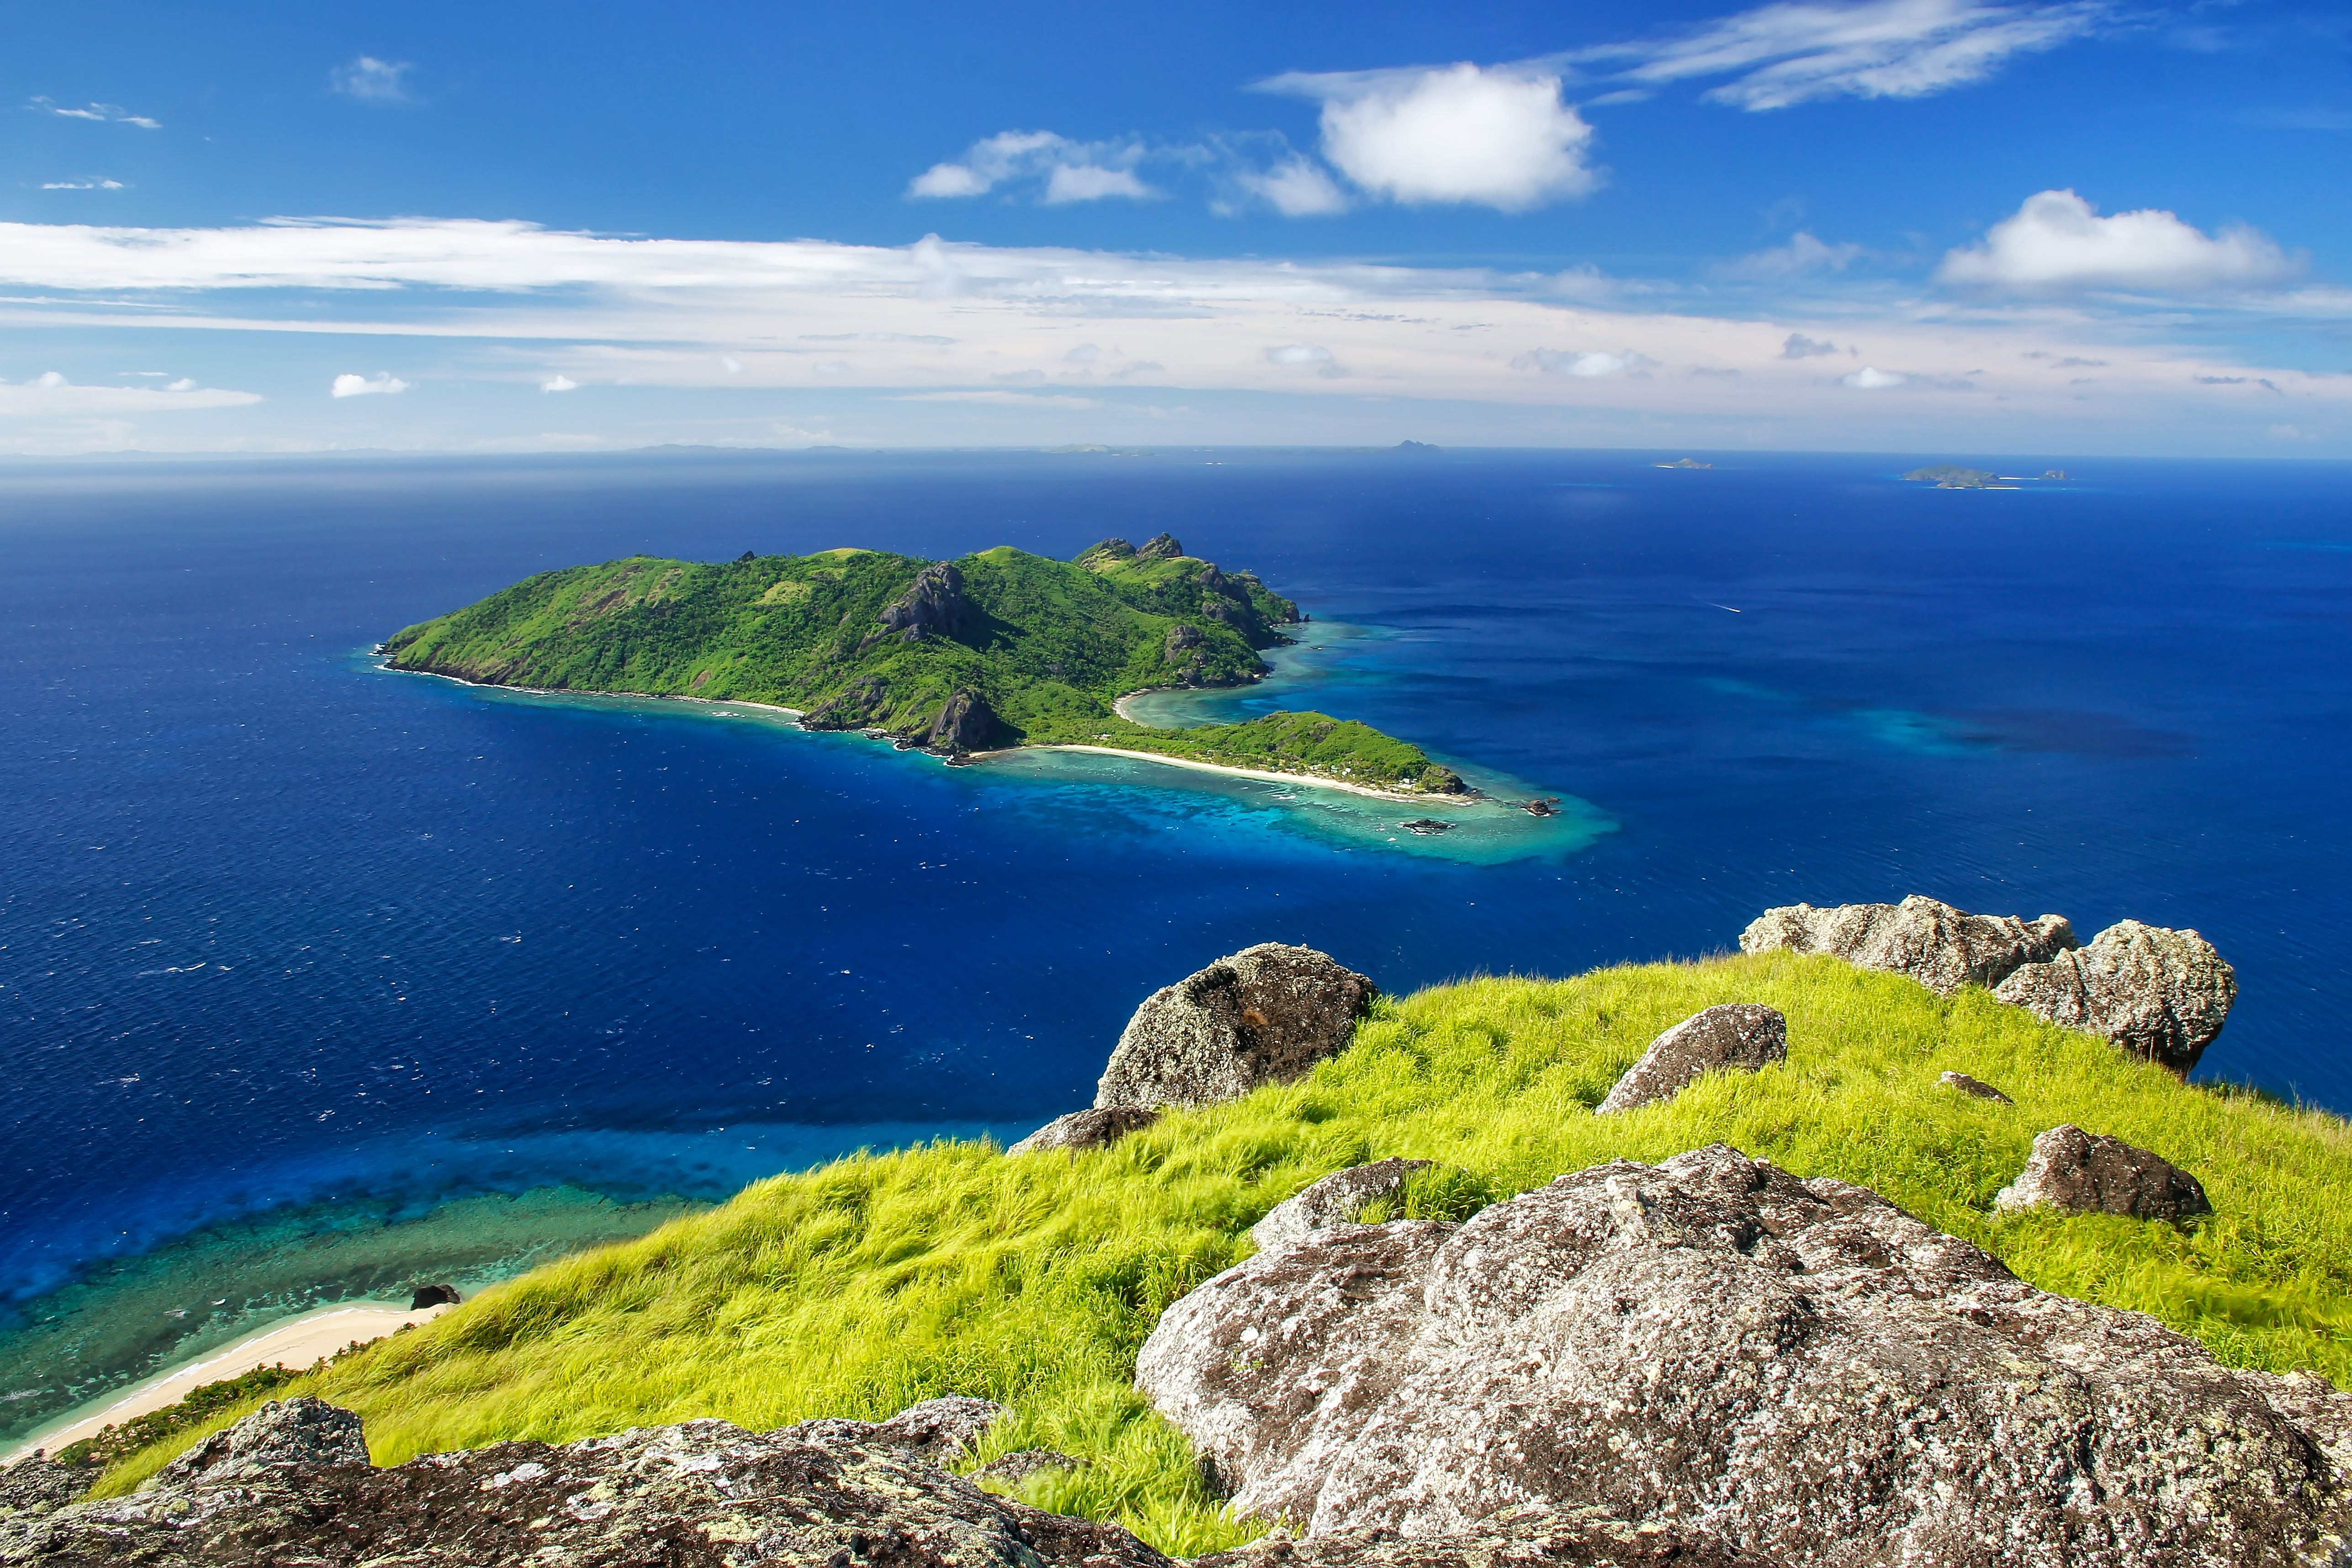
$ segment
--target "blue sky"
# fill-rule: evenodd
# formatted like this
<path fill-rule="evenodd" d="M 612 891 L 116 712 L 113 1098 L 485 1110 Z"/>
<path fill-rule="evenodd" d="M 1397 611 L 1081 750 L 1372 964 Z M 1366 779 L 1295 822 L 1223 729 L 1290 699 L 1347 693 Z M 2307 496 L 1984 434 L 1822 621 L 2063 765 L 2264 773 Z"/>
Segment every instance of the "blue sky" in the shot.
<path fill-rule="evenodd" d="M 677 441 L 747 446 L 1292 441 L 2352 456 L 2352 7 L 1869 0 L 1860 4 L 1400 6 L 185 5 L 8 4 L 0 98 L 0 452 L 596 449 Z"/>

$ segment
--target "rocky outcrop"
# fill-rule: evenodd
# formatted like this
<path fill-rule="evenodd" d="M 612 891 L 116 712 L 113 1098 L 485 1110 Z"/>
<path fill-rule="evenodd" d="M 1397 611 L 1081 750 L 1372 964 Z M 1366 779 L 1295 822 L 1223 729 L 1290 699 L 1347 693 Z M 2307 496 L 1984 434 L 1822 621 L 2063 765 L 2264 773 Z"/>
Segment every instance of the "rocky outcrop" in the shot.
<path fill-rule="evenodd" d="M 45 1453 L 37 1451 L 0 1470 L 0 1524 L 20 1515 L 46 1514 L 74 1501 L 86 1493 L 101 1472 L 95 1467 L 61 1465 L 50 1459 Z"/>
<path fill-rule="evenodd" d="M 960 1396 L 940 1397 L 915 1405 L 879 1423 L 845 1418 L 819 1418 L 781 1429 L 779 1436 L 801 1441 L 850 1441 L 880 1444 L 912 1453 L 930 1463 L 944 1464 L 967 1452 L 1003 1414 L 1003 1406 L 992 1401 Z"/>
<path fill-rule="evenodd" d="M 1131 1104 L 1085 1109 L 1055 1119 L 1005 1150 L 1009 1156 L 1056 1149 L 1073 1151 L 1108 1146 L 1129 1134 L 1156 1124 L 1160 1113 Z"/>
<path fill-rule="evenodd" d="M 1787 1059 L 1787 1020 L 1778 1010 L 1757 1003 L 1711 1006 L 1657 1036 L 1636 1064 L 1623 1075 L 1597 1109 L 1595 1113 L 1612 1113 L 1671 1099 L 1692 1082 L 1711 1071 L 1730 1070 L 1752 1072 Z"/>
<path fill-rule="evenodd" d="M 524 1442 L 425 1457 L 386 1469 L 322 1459 L 224 1479 L 222 1471 L 160 1476 L 155 1486 L 127 1498 L 76 1504 L 38 1518 L 0 1519 L 0 1564 L 69 1568 L 213 1568 L 300 1563 L 310 1568 L 432 1568 L 462 1563 L 467 1568 L 729 1568 L 751 1563 L 838 1568 L 1164 1568 L 1169 1561 L 1119 1527 L 1050 1514 L 987 1492 L 895 1445 L 862 1437 L 751 1433 L 723 1421 L 700 1420 L 562 1445 Z M 254 1447 L 230 1428 L 230 1448 Z"/>
<path fill-rule="evenodd" d="M 958 569 L 950 563 L 937 562 L 921 569 L 908 588 L 879 614 L 882 630 L 866 638 L 861 648 L 893 633 L 908 643 L 929 635 L 953 639 L 962 629 L 971 610 L 965 596 L 963 578 Z"/>
<path fill-rule="evenodd" d="M 1967 1074 L 1947 1070 L 1939 1075 L 1938 1085 L 1972 1098 L 2005 1104 L 2014 1104 L 2014 1101 L 2001 1091 Z"/>
<path fill-rule="evenodd" d="M 2352 1400 L 2318 1382 L 2231 1369 L 2153 1320 L 2039 1291 L 1974 1247 L 1929 1228 L 1869 1191 L 1823 1177 L 1805 1181 L 1719 1145 L 1652 1166 L 1622 1161 L 1572 1174 L 1459 1224 L 1411 1220 L 1332 1230 L 1237 1265 L 1172 1304 L 1141 1351 L 1138 1385 L 1189 1437 L 1238 1510 L 1296 1521 L 1308 1539 L 1385 1528 L 1414 1543 L 1476 1533 L 1513 1507 L 1535 1506 L 1696 1532 L 1740 1552 L 1825 1568 L 1908 1563 L 1959 1568 L 2063 1563 L 2072 1568 L 2271 1568 L 2340 1560 L 2352 1519 L 2344 1465 L 2352 1459 Z"/>
<path fill-rule="evenodd" d="M 1163 531 L 1148 540 L 1134 551 L 1134 559 L 1140 560 L 1171 559 L 1183 557 L 1186 553 L 1181 543 L 1170 533 Z"/>
<path fill-rule="evenodd" d="M 802 728 L 813 730 L 843 730 L 864 727 L 887 714 L 890 697 L 886 683 L 878 677 L 870 675 L 862 677 L 804 713 L 799 722 Z"/>
<path fill-rule="evenodd" d="M 1373 982 L 1313 948 L 1263 943 L 1224 958 L 1147 998 L 1129 1022 L 1099 1082 L 1097 1107 L 1201 1105 L 1237 1098 L 1265 1083 L 1292 1081 L 1344 1047 L 1378 993 Z"/>
<path fill-rule="evenodd" d="M 1363 1209 L 1379 1200 L 1398 1198 L 1412 1173 L 1431 1167 L 1433 1161 L 1392 1158 L 1345 1169 L 1321 1179 L 1274 1207 L 1251 1230 L 1252 1240 L 1261 1252 L 1278 1250 L 1307 1238 L 1310 1234 L 1353 1222 Z"/>
<path fill-rule="evenodd" d="M 2070 923 L 2049 914 L 2029 923 L 2016 916 L 1969 915 L 1934 899 L 1912 894 L 1897 904 L 1868 904 L 1820 908 L 1803 903 L 1768 910 L 1742 932 L 1740 948 L 1749 954 L 1779 949 L 1836 956 L 1858 966 L 1905 975 L 1948 997 L 1968 984 L 1992 987 L 2022 964 L 2042 960 L 2077 946 Z"/>
<path fill-rule="evenodd" d="M 2027 1163 L 2016 1182 L 1997 1194 L 1994 1207 L 2004 1211 L 2046 1207 L 2068 1212 L 2099 1212 L 2150 1220 L 2176 1220 L 2213 1212 L 2207 1195 L 2196 1177 L 2153 1153 L 2110 1136 L 2091 1134 L 2068 1123 L 2037 1135 Z"/>
<path fill-rule="evenodd" d="M 2127 919 L 2099 933 L 2089 946 L 2018 967 L 2000 982 L 1993 994 L 2000 1000 L 2024 1009 L 2054 1024 L 2085 1030 L 2185 1076 L 2221 1031 L 2237 992 L 2234 970 L 2198 932 L 2151 926 Z"/>
<path fill-rule="evenodd" d="M 1182 651 L 1197 648 L 1202 643 L 1202 636 L 1198 627 L 1180 622 L 1171 628 L 1165 638 L 1163 653 L 1165 658 L 1172 663 Z"/>
<path fill-rule="evenodd" d="M 217 1484 L 257 1479 L 280 1471 L 341 1466 L 365 1467 L 371 1463 L 359 1416 L 313 1397 L 305 1396 L 267 1403 L 259 1411 L 185 1450 L 158 1472 L 163 1485 Z"/>
<path fill-rule="evenodd" d="M 969 692 L 959 690 L 949 698 L 929 727 L 926 744 L 937 751 L 963 752 L 989 749 L 1003 738 L 1003 726 L 983 699 Z"/>
<path fill-rule="evenodd" d="M 462 1297 L 454 1286 L 444 1284 L 428 1284 L 418 1288 L 414 1291 L 410 1311 L 418 1312 L 443 1305 L 453 1305 L 460 1302 Z"/>
<path fill-rule="evenodd" d="M 976 1478 L 985 1477 L 1009 1484 L 1018 1484 L 1032 1476 L 1047 1470 L 1081 1469 L 1086 1461 L 1053 1449 L 1033 1448 L 1006 1453 L 979 1467 L 971 1473 Z"/>
<path fill-rule="evenodd" d="M 1192 1560 L 1192 1568 L 1777 1568 L 1772 1560 L 1732 1549 L 1695 1531 L 1663 1522 L 1633 1523 L 1607 1518 L 1595 1510 L 1556 1511 L 1538 1507 L 1506 1511 L 1470 1532 L 1443 1536 L 1405 1536 L 1391 1529 L 1373 1528 L 1327 1532 L 1298 1541 L 1282 1530 L 1238 1550 Z"/>

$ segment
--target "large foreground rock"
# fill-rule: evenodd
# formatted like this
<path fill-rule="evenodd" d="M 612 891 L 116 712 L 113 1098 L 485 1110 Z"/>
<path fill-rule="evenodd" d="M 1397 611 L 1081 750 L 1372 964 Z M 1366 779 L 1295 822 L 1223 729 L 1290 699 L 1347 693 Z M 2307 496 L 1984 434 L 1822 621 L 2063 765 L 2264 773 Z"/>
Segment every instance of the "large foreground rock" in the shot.
<path fill-rule="evenodd" d="M 1934 899 L 1911 894 L 1898 904 L 1865 904 L 1821 908 L 1803 904 L 1769 909 L 1748 926 L 1739 939 L 1742 951 L 1751 953 L 1780 949 L 1832 955 L 1859 966 L 1907 976 L 1947 997 L 1969 983 L 1992 988 L 2022 964 L 2047 959 L 2077 945 L 2069 921 L 2049 914 L 2029 923 L 2014 915 L 1971 915 Z"/>
<path fill-rule="evenodd" d="M 1356 1216 L 1373 1202 L 1399 1197 L 1412 1173 L 1430 1167 L 1433 1161 L 1392 1158 L 1341 1170 L 1321 1179 L 1276 1206 L 1252 1228 L 1252 1240 L 1260 1251 L 1274 1251 L 1304 1239 L 1315 1232 L 1354 1222 Z"/>
<path fill-rule="evenodd" d="M 1994 1207 L 2006 1211 L 2047 1207 L 2068 1212 L 2099 1212 L 2151 1220 L 2176 1220 L 2213 1212 L 2199 1179 L 2157 1155 L 2111 1136 L 2091 1134 L 2069 1123 L 2038 1134 L 2019 1180 L 1998 1193 Z"/>
<path fill-rule="evenodd" d="M 1378 993 L 1373 982 L 1313 948 L 1263 943 L 1224 958 L 1147 998 L 1127 1026 L 1099 1082 L 1097 1107 L 1200 1105 L 1238 1098 L 1265 1083 L 1292 1081 L 1345 1047 Z"/>
<path fill-rule="evenodd" d="M 1758 1004 L 1725 1004 L 1705 1009 L 1660 1034 L 1596 1109 L 1596 1113 L 1613 1113 L 1653 1103 L 1671 1101 L 1683 1088 L 1709 1072 L 1722 1071 L 1755 1071 L 1787 1059 L 1787 1020 L 1777 1009 Z"/>
<path fill-rule="evenodd" d="M 2034 1291 L 1979 1249 L 1925 1226 L 1870 1192 L 1831 1179 L 1802 1180 L 1720 1145 L 1651 1166 L 1622 1161 L 1576 1173 L 1458 1224 L 1411 1220 L 1326 1232 L 1230 1269 L 1170 1307 L 1141 1353 L 1138 1384 L 1193 1442 L 1239 1509 L 1296 1520 L 1309 1536 L 1381 1528 L 1414 1540 L 1474 1533 L 1506 1509 L 1531 1504 L 1700 1532 L 1739 1550 L 1824 1568 L 2070 1564 L 2070 1568 L 2273 1568 L 2346 1561 L 2352 1400 L 2318 1382 L 2231 1370 L 2151 1319 Z"/>
<path fill-rule="evenodd" d="M 2000 1001 L 2019 1006 L 2054 1024 L 2085 1030 L 2184 1075 L 2195 1066 L 2203 1051 L 2221 1031 L 2237 991 L 2233 969 L 2198 932 L 2151 926 L 2128 919 L 2100 932 L 2088 947 L 2018 967 L 1998 985 L 1994 994 Z"/>
<path fill-rule="evenodd" d="M 1555 1512 L 1538 1508 L 1510 1511 L 1470 1532 L 1452 1536 L 1406 1537 L 1392 1530 L 1372 1528 L 1330 1532 L 1297 1541 L 1280 1530 L 1239 1550 L 1192 1560 L 1192 1568 L 1774 1568 L 1769 1559 L 1737 1551 L 1695 1531 L 1654 1523 L 1638 1526 L 1586 1511 Z"/>
<path fill-rule="evenodd" d="M 219 1471 L 176 1477 L 128 1498 L 72 1505 L 44 1516 L 0 1519 L 0 1564 L 69 1568 L 255 1568 L 261 1564 L 348 1568 L 719 1568 L 752 1563 L 837 1568 L 1165 1568 L 1169 1561 L 1121 1528 L 1045 1513 L 990 1494 L 898 1447 L 870 1438 L 756 1435 L 722 1421 L 701 1420 L 563 1445 L 521 1442 L 422 1458 L 388 1469 L 329 1461 L 278 1465 L 224 1480 Z"/>

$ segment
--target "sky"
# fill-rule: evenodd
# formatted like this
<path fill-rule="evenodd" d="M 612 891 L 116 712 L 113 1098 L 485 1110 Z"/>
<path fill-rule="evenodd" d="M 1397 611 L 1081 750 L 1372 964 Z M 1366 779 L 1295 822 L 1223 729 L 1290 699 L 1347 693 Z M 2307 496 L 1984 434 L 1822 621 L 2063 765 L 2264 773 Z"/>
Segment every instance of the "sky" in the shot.
<path fill-rule="evenodd" d="M 1003 5 L 736 4 L 0 4 L 0 454 L 606 451 L 674 443 L 729 446 L 1436 444 L 2346 458 L 2352 455 L 2352 5 L 2281 3 L 2126 4 L 2120 0 L 1788 0 L 1775 4 Z"/>

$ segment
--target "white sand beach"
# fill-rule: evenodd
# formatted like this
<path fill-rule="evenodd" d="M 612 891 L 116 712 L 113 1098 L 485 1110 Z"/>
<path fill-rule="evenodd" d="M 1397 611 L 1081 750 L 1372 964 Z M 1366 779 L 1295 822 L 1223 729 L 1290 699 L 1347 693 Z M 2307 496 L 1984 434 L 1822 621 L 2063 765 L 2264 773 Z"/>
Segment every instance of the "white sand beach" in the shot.
<path fill-rule="evenodd" d="M 392 1302 L 362 1301 L 341 1303 L 291 1318 L 201 1360 L 163 1372 L 86 1413 L 68 1412 L 63 1424 L 40 1429 L 0 1458 L 0 1464 L 12 1463 L 37 1448 L 53 1452 L 112 1425 L 175 1404 L 195 1387 L 275 1364 L 302 1369 L 356 1343 L 369 1343 L 412 1323 L 424 1323 L 449 1309 L 449 1303 L 413 1312 Z"/>
<path fill-rule="evenodd" d="M 1340 790 L 1391 802 L 1462 808 L 1479 804 L 1484 798 L 1466 794 L 1455 796 L 1393 791 L 1337 780 L 1325 776 L 1241 768 L 1118 747 L 1074 744 L 1055 744 L 973 754 L 975 760 L 1023 751 L 1072 751 L 1120 757 L 1252 779 Z"/>

